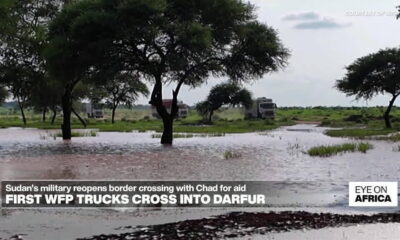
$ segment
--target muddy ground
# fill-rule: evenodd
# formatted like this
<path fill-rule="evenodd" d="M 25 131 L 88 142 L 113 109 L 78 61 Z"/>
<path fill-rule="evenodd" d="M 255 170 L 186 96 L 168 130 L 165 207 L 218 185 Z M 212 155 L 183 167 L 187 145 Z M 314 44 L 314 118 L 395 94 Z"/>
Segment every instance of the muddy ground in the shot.
<path fill-rule="evenodd" d="M 328 227 L 337 227 L 348 226 L 358 224 L 385 223 L 400 223 L 400 214 L 395 214 L 355 215 L 346 215 L 323 213 L 293 212 L 278 212 L 262 213 L 240 212 L 233 212 L 228 214 L 207 218 L 193 220 L 189 220 L 159 225 L 147 226 L 123 227 L 129 232 L 120 234 L 94 236 L 89 238 L 82 238 L 79 240 L 117 240 L 140 239 L 161 239 L 165 240 L 182 239 L 219 239 L 243 237 L 250 236 L 254 234 L 266 234 L 272 232 L 284 232 L 292 230 L 305 229 L 320 229 Z"/>

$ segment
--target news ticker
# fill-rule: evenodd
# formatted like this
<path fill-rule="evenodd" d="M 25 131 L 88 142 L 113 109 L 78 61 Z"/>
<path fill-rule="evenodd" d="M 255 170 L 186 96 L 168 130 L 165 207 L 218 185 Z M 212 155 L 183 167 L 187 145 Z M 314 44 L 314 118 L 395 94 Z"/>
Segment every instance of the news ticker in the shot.
<path fill-rule="evenodd" d="M 398 182 L 341 182 L 337 183 L 325 182 L 282 182 L 260 181 L 70 181 L 1 181 L 1 207 L 6 208 L 95 208 L 170 207 L 267 207 L 280 205 L 317 207 L 330 206 L 346 202 L 351 207 L 398 207 Z M 325 196 L 318 200 L 318 195 Z"/>

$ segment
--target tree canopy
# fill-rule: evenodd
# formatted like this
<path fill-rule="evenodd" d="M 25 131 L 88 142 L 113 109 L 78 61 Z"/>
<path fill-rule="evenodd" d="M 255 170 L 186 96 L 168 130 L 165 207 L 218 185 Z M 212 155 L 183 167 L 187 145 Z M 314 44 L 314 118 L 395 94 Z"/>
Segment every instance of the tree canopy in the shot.
<path fill-rule="evenodd" d="M 241 87 L 234 83 L 229 82 L 225 83 L 222 83 L 215 86 L 211 89 L 209 94 L 207 98 L 204 102 L 201 102 L 196 105 L 196 109 L 203 117 L 207 116 L 210 123 L 212 120 L 213 113 L 224 105 L 229 105 L 233 106 L 237 105 L 241 105 L 248 108 L 253 104 L 252 97 L 251 93 L 246 89 Z"/>
<path fill-rule="evenodd" d="M 115 61 L 105 54 L 111 49 L 111 43 L 118 38 L 114 29 L 118 27 L 118 22 L 114 19 L 112 19 L 112 15 L 101 10 L 103 6 L 107 10 L 106 1 L 99 1 L 87 0 L 73 2 L 65 6 L 63 9 L 51 23 L 49 29 L 49 42 L 44 52 L 47 62 L 47 66 L 51 76 L 59 82 L 63 88 L 63 92 L 61 98 L 61 102 L 63 113 L 63 120 L 62 129 L 63 139 L 71 139 L 71 124 L 70 120 L 72 111 L 77 115 L 72 106 L 72 101 L 75 88 L 82 81 L 86 79 L 95 79 L 94 74 L 101 80 L 103 75 L 96 72 L 95 67 L 102 63 L 103 58 L 108 60 L 104 66 L 108 64 L 112 65 Z M 112 0 L 107 2 L 112 5 Z"/>
<path fill-rule="evenodd" d="M 0 104 L 1 104 L 5 101 L 8 96 L 8 92 L 4 87 L 0 87 Z"/>
<path fill-rule="evenodd" d="M 360 58 L 350 65 L 346 67 L 346 74 L 343 79 L 337 80 L 336 84 L 336 88 L 350 96 L 354 96 L 358 99 L 363 98 L 368 100 L 379 94 L 390 94 L 391 98 L 387 110 L 384 115 L 386 127 L 391 129 L 390 117 L 389 115 L 392 107 L 396 99 L 400 94 L 400 48 L 388 48 Z"/>
<path fill-rule="evenodd" d="M 41 85 L 48 80 L 48 75 L 46 71 L 46 63 L 42 53 L 48 42 L 47 38 L 48 26 L 50 20 L 54 18 L 62 6 L 63 1 L 59 0 L 40 1 L 36 0 L 16 1 L 5 0 L 0 3 L 0 67 L 0 81 L 5 85 L 12 95 L 13 98 L 17 100 L 24 123 L 26 123 L 24 109 L 28 102 L 36 93 L 33 92 L 33 86 Z"/>
<path fill-rule="evenodd" d="M 51 42 L 48 51 L 48 58 L 54 73 L 65 81 L 70 93 L 74 85 L 87 74 L 97 74 L 108 71 L 107 69 L 138 72 L 153 85 L 150 103 L 155 106 L 164 123 L 162 143 L 172 143 L 173 122 L 178 110 L 177 97 L 182 86 L 197 87 L 204 83 L 211 76 L 217 77 L 228 76 L 233 80 L 240 82 L 262 77 L 266 73 L 276 71 L 285 66 L 289 54 L 287 49 L 283 47 L 274 29 L 257 21 L 253 5 L 237 0 L 119 0 L 84 0 L 67 6 L 51 25 L 50 32 Z M 175 84 L 171 111 L 167 111 L 163 104 L 162 88 L 166 84 Z M 66 124 L 69 119 L 64 119 Z"/>
<path fill-rule="evenodd" d="M 115 113 L 116 109 L 120 104 L 124 104 L 129 107 L 131 107 L 140 95 L 147 96 L 149 93 L 147 86 L 141 81 L 138 75 L 130 72 L 118 72 L 112 77 L 106 81 L 102 84 L 92 85 L 89 98 L 94 102 L 98 102 L 105 101 L 105 104 L 110 107 L 112 111 L 112 115 L 111 122 L 114 123 L 115 119 Z"/>

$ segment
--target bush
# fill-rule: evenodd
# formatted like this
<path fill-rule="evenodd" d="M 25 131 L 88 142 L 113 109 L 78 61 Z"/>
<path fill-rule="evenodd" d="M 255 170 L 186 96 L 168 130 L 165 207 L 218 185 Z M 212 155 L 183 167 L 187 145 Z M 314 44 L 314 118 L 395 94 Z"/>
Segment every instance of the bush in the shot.
<path fill-rule="evenodd" d="M 332 121 L 327 119 L 323 119 L 325 120 L 322 120 L 320 125 L 323 126 L 328 126 L 332 124 Z"/>
<path fill-rule="evenodd" d="M 265 125 L 272 125 L 270 126 L 275 125 L 275 122 L 272 120 L 268 119 L 264 121 Z"/>
<path fill-rule="evenodd" d="M 226 160 L 231 159 L 238 158 L 242 157 L 241 153 L 232 151 L 227 151 L 225 152 L 224 153 L 224 157 Z"/>
<path fill-rule="evenodd" d="M 345 118 L 344 117 L 344 121 L 351 122 L 362 123 L 367 121 L 364 117 L 363 115 L 351 115 L 349 116 Z"/>

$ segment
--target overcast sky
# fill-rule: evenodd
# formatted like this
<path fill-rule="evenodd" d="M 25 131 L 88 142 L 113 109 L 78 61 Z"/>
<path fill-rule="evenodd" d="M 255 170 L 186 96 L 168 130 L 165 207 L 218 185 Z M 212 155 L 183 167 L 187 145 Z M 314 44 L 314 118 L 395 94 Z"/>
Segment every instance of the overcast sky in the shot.
<path fill-rule="evenodd" d="M 357 102 L 351 97 L 347 97 L 333 88 L 335 81 L 344 75 L 344 67 L 350 64 L 357 58 L 386 47 L 398 47 L 400 43 L 400 20 L 396 20 L 396 6 L 400 5 L 400 1 L 388 0 L 383 1 L 371 0 L 301 0 L 249 0 L 256 5 L 259 21 L 271 26 L 277 30 L 282 41 L 292 54 L 288 66 L 285 70 L 275 73 L 266 75 L 251 85 L 245 86 L 252 91 L 255 97 L 263 96 L 274 99 L 279 106 L 335 106 L 339 105 L 346 106 L 356 105 L 365 106 L 386 105 L 389 100 L 388 96 L 379 96 L 368 102 L 362 101 Z M 205 98 L 211 87 L 224 79 L 209 79 L 208 83 L 196 89 L 183 88 L 180 93 L 180 99 L 189 104 L 193 104 Z M 164 88 L 164 98 L 171 98 L 171 88 Z M 145 104 L 149 100 L 141 98 L 140 103 Z"/>

